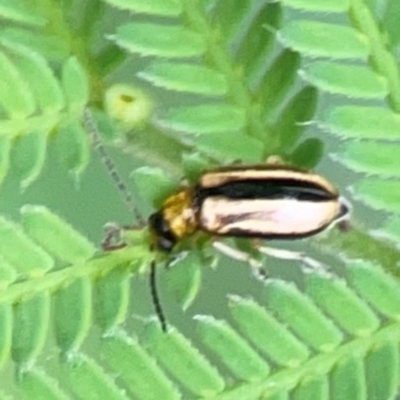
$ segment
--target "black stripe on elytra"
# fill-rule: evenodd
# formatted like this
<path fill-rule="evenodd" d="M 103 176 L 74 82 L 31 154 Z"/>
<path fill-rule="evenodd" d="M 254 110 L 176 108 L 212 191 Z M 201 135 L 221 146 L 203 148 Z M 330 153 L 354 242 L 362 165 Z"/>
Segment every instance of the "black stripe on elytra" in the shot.
<path fill-rule="evenodd" d="M 233 237 L 254 238 L 269 240 L 291 240 L 307 238 L 325 230 L 330 224 L 329 222 L 323 226 L 317 228 L 313 230 L 300 233 L 295 232 L 291 233 L 279 234 L 271 232 L 260 232 L 248 230 L 244 230 L 239 228 L 232 229 L 225 233 L 215 232 L 210 232 L 214 235 L 221 236 Z"/>
<path fill-rule="evenodd" d="M 215 187 L 209 188 L 196 187 L 197 200 L 200 204 L 207 198 L 216 196 L 234 200 L 271 199 L 271 200 L 288 199 L 293 199 L 301 201 L 314 201 L 316 202 L 337 199 L 337 195 L 328 192 L 321 186 L 313 182 L 303 181 L 292 179 L 244 179 L 227 182 Z"/>

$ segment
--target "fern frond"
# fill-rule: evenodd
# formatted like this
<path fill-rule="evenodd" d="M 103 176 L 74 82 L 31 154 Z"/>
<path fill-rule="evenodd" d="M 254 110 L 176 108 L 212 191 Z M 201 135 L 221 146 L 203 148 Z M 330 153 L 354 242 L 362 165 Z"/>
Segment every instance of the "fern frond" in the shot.
<path fill-rule="evenodd" d="M 399 69 L 393 49 L 385 38 L 384 26 L 372 9 L 373 6 L 363 1 L 350 0 L 335 5 L 337 15 L 349 18 L 351 26 L 328 23 L 324 2 L 282 1 L 289 6 L 315 12 L 319 21 L 294 18 L 285 25 L 280 32 L 282 43 L 306 56 L 319 57 L 330 57 L 332 61 L 309 60 L 302 73 L 303 77 L 324 92 L 352 98 L 351 104 L 332 106 L 320 115 L 318 121 L 321 127 L 348 140 L 333 157 L 348 168 L 366 175 L 379 174 L 380 178 L 366 176 L 352 188 L 353 196 L 371 207 L 393 213 L 398 213 L 400 203 L 398 183 L 393 180 L 381 180 L 397 177 L 396 166 L 398 158 L 397 152 L 400 138 L 399 111 L 400 88 Z M 365 99 L 372 99 L 380 101 L 379 105 L 366 105 Z M 388 13 L 392 3 L 387 1 L 385 18 L 389 18 Z M 395 37 L 397 33 L 392 28 L 389 33 Z M 394 142 L 389 146 L 384 140 Z M 356 59 L 357 63 L 347 61 Z M 386 230 L 385 223 L 381 233 Z"/>
<path fill-rule="evenodd" d="M 275 280 L 265 287 L 265 292 L 268 306 L 264 307 L 253 300 L 231 295 L 230 308 L 237 330 L 223 321 L 207 316 L 197 316 L 198 334 L 206 348 L 216 355 L 217 366 L 228 368 L 230 378 L 240 380 L 233 384 L 226 380 L 221 388 L 211 397 L 216 399 L 247 398 L 271 398 L 278 393 L 298 395 L 322 390 L 330 393 L 341 392 L 344 399 L 355 393 L 364 393 L 367 399 L 374 393 L 384 394 L 389 398 L 397 392 L 398 374 L 379 374 L 381 381 L 370 376 L 386 355 L 393 366 L 400 361 L 396 347 L 399 327 L 397 320 L 400 291 L 396 282 L 374 266 L 355 264 L 349 271 L 352 286 L 329 275 L 311 274 L 306 277 L 307 294 L 302 294 L 291 284 Z M 218 381 L 215 370 L 199 357 L 198 348 L 186 341 L 174 330 L 166 335 L 158 328 L 156 323 L 152 323 L 144 333 L 144 339 L 153 355 L 166 367 L 171 375 L 193 393 L 209 396 L 222 382 L 215 386 Z M 209 385 L 204 386 L 209 378 L 203 378 L 200 387 L 197 378 L 204 375 L 205 371 L 213 377 Z M 201 366 L 207 369 L 202 372 L 196 370 Z M 382 321 L 380 315 L 384 314 L 388 319 Z M 263 356 L 258 355 L 253 348 L 257 349 Z M 275 368 L 270 370 L 270 362 Z M 337 294 L 331 297 L 328 292 Z M 378 289 L 374 290 L 374 281 Z"/>
<path fill-rule="evenodd" d="M 136 169 L 132 176 L 148 207 L 157 207 L 180 182 L 166 176 L 171 169 L 193 181 L 204 168 L 238 159 L 259 163 L 271 154 L 280 153 L 288 162 L 312 168 L 321 158 L 325 142 L 311 134 L 303 138 L 309 120 L 347 140 L 335 156 L 343 164 L 362 174 L 379 174 L 383 181 L 368 177 L 354 188 L 355 195 L 371 206 L 398 214 L 399 204 L 397 177 L 397 157 L 399 92 L 398 68 L 389 45 L 399 44 L 399 33 L 390 11 L 399 9 L 395 1 L 388 1 L 381 18 L 389 34 L 385 39 L 362 0 L 284 0 L 277 2 L 230 0 L 110 0 L 88 3 L 84 16 L 72 12 L 71 2 L 43 2 L 33 10 L 27 2 L 0 0 L 0 14 L 4 23 L 0 31 L 0 69 L 4 78 L 0 84 L 0 180 L 15 172 L 22 187 L 28 186 L 40 175 L 47 161 L 47 151 L 54 142 L 59 158 L 75 173 L 81 173 L 89 162 L 89 139 L 81 124 L 81 112 L 89 104 L 100 108 L 104 98 L 106 113 L 97 110 L 96 117 L 109 140 L 117 139 L 114 115 L 127 116 L 143 90 L 151 103 L 140 126 L 127 124 L 126 140 L 117 144 L 161 169 Z M 372 265 L 348 263 L 346 281 L 324 273 L 309 272 L 304 279 L 305 291 L 281 279 L 271 279 L 258 299 L 229 295 L 230 316 L 197 315 L 194 333 L 170 326 L 168 333 L 162 332 L 156 321 L 146 322 L 143 332 L 134 328 L 131 305 L 138 297 L 130 278 L 144 271 L 153 257 L 141 232 L 128 248 L 98 257 L 96 246 L 43 206 L 25 206 L 20 225 L 5 218 L 0 219 L 0 334 L 1 398 L 52 398 L 169 399 L 192 398 L 234 399 L 283 398 L 394 398 L 399 387 L 399 283 L 376 266 L 381 265 L 393 275 L 398 274 L 399 249 L 357 229 L 345 235 L 335 232 L 320 242 L 351 257 L 372 261 Z M 170 289 L 186 309 L 198 292 L 201 276 L 200 264 L 215 262 L 212 254 L 194 250 L 168 273 Z M 106 90 L 108 83 L 117 80 L 129 53 L 137 59 L 127 67 L 126 81 L 143 80 L 145 88 Z M 318 91 L 351 98 L 351 105 L 334 106 L 318 115 Z M 389 218 L 381 234 L 398 241 L 400 235 L 398 218 Z M 350 24 L 334 24 L 326 15 L 333 12 L 336 21 L 350 15 Z M 290 14 L 290 7 L 313 13 Z M 309 60 L 327 56 L 331 61 Z M 110 34 L 104 38 L 105 20 Z M 122 24 L 114 15 L 124 16 Z"/>
<path fill-rule="evenodd" d="M 3 154 L 3 169 L 2 174 L 4 178 L 10 168 L 14 170 L 21 182 L 22 189 L 26 187 L 36 179 L 44 168 L 48 144 L 51 134 L 58 130 L 65 133 L 66 137 L 62 140 L 62 134 L 57 138 L 63 150 L 63 156 L 69 168 L 79 173 L 86 167 L 88 160 L 89 145 L 86 133 L 81 126 L 79 121 L 83 108 L 88 103 L 88 85 L 86 73 L 76 59 L 70 59 L 65 62 L 61 78 L 57 80 L 49 64 L 43 57 L 27 48 L 3 39 L 6 49 L 1 53 L 0 66 L 4 71 L 5 83 L 0 91 L 4 100 L 2 106 L 7 115 L 1 118 L 0 123 L 4 140 L 8 140 L 9 151 Z M 7 161 L 8 157 L 12 162 Z"/>
<path fill-rule="evenodd" d="M 296 81 L 296 71 L 299 64 L 299 57 L 294 52 L 284 51 L 276 56 L 272 53 L 275 36 L 270 30 L 279 25 L 282 12 L 278 4 L 244 2 L 243 6 L 237 2 L 227 5 L 221 1 L 208 8 L 201 2 L 182 2 L 182 8 L 173 12 L 173 5 L 168 3 L 159 10 L 156 2 L 155 8 L 150 11 L 145 9 L 139 1 L 129 5 L 119 2 L 109 1 L 118 6 L 148 15 L 149 22 L 136 21 L 120 26 L 111 37 L 117 45 L 135 54 L 152 57 L 152 61 L 136 74 L 142 79 L 169 92 L 185 92 L 191 100 L 183 105 L 171 105 L 164 110 L 156 111 L 153 123 L 164 130 L 172 130 L 174 135 L 211 158 L 229 160 L 261 161 L 270 154 L 286 152 L 288 161 L 293 161 L 294 149 L 284 149 L 281 140 L 281 131 L 271 129 L 271 125 L 280 120 L 282 105 L 293 97 L 291 89 Z M 307 107 L 306 115 L 313 115 L 315 103 L 311 101 L 302 104 L 303 111 Z M 166 16 L 169 6 L 172 17 L 156 23 L 150 16 Z M 297 126 L 298 135 L 294 145 L 303 130 L 295 119 L 291 126 Z M 233 132 L 235 136 L 235 146 L 231 145 Z M 226 25 L 229 14 L 230 25 Z M 165 57 L 172 59 L 166 63 Z M 314 146 L 308 146 L 311 151 Z"/>
<path fill-rule="evenodd" d="M 96 248 L 70 226 L 44 207 L 34 206 L 25 206 L 22 211 L 23 217 L 23 230 L 15 224 L 2 219 L 2 245 L 0 252 L 3 261 L 3 271 L 5 266 L 14 271 L 13 275 L 2 273 L 1 313 L 2 328 L 0 344 L 1 362 L 4 368 L 11 356 L 21 374 L 20 387 L 21 392 L 32 390 L 48 395 L 57 393 L 57 386 L 51 378 L 32 367 L 45 349 L 53 323 L 56 343 L 61 353 L 65 355 L 77 352 L 88 335 L 94 319 L 107 332 L 125 320 L 128 314 L 129 274 L 141 268 L 141 261 L 135 257 L 139 254 L 134 249 L 134 256 L 129 249 L 126 259 L 120 251 L 116 259 L 93 259 Z M 78 355 L 70 358 L 71 366 L 64 366 L 66 374 L 72 382 L 73 391 L 79 390 L 80 385 L 101 384 L 97 390 L 106 385 L 108 391 L 119 393 L 118 389 L 107 383 L 110 379 L 96 362 L 92 362 L 83 355 Z M 85 372 L 85 379 L 79 376 Z M 136 265 L 129 269 L 132 262 Z"/>
<path fill-rule="evenodd" d="M 132 338 L 122 326 L 129 317 L 130 292 L 129 277 L 140 272 L 152 256 L 141 246 L 143 239 L 129 247 L 101 258 L 94 258 L 95 247 L 58 217 L 43 207 L 27 206 L 23 210 L 23 230 L 8 222 L 2 222 L 7 228 L 8 246 L 19 245 L 22 253 L 34 249 L 53 263 L 44 269 L 29 269 L 29 274 L 2 248 L 0 253 L 18 273 L 24 272 L 26 279 L 4 285 L 0 298 L 1 340 L 0 352 L 2 365 L 6 369 L 12 358 L 17 367 L 18 377 L 12 383 L 15 392 L 24 398 L 34 391 L 44 398 L 81 398 L 83 393 L 91 392 L 90 399 L 107 394 L 108 398 L 125 399 L 133 396 L 143 399 L 211 398 L 218 399 L 274 397 L 278 393 L 297 396 L 320 392 L 341 393 L 346 398 L 353 393 L 365 392 L 366 396 L 378 395 L 393 396 L 399 383 L 399 374 L 378 374 L 379 379 L 372 376 L 384 366 L 396 366 L 399 361 L 397 349 L 399 336 L 400 292 L 397 282 L 374 265 L 357 263 L 347 270 L 347 281 L 340 280 L 326 273 L 308 273 L 305 277 L 305 294 L 291 283 L 276 279 L 268 281 L 264 289 L 264 298 L 261 302 L 235 295 L 230 295 L 231 322 L 206 315 L 195 317 L 196 333 L 190 340 L 172 326 L 166 333 L 161 330 L 158 321 L 149 321 L 139 338 Z M 41 355 L 49 353 L 49 346 L 63 355 L 59 360 L 53 359 L 50 367 Z M 94 340 L 98 341 L 95 353 L 88 343 Z M 54 329 L 54 341 L 49 343 L 49 334 Z M 354 381 L 348 385 L 349 375 Z M 93 330 L 93 321 L 99 327 Z"/>

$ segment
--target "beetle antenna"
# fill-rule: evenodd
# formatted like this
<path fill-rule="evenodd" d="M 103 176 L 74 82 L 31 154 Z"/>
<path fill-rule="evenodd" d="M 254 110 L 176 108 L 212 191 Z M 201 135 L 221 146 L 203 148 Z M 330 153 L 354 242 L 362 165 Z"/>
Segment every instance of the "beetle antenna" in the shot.
<path fill-rule="evenodd" d="M 93 146 L 98 153 L 110 176 L 116 185 L 118 190 L 122 195 L 126 204 L 134 216 L 139 225 L 145 225 L 145 221 L 137 208 L 132 194 L 123 180 L 116 166 L 116 165 L 107 151 L 103 143 L 96 123 L 89 109 L 85 108 L 83 115 L 83 122 L 91 138 Z"/>
<path fill-rule="evenodd" d="M 152 299 L 155 310 L 155 312 L 159 321 L 163 332 L 167 332 L 167 325 L 165 315 L 163 311 L 158 293 L 156 281 L 156 264 L 154 258 L 151 263 L 150 274 L 149 279 L 151 294 Z"/>

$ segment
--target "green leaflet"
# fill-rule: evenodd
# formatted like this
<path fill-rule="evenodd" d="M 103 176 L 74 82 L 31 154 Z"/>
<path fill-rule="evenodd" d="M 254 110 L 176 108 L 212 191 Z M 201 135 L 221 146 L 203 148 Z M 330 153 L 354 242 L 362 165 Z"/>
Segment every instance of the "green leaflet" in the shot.
<path fill-rule="evenodd" d="M 266 287 L 265 293 L 268 303 L 275 311 L 280 319 L 290 326 L 294 332 L 312 347 L 324 351 L 331 351 L 343 341 L 343 336 L 333 323 L 323 315 L 314 303 L 307 297 L 300 293 L 294 285 L 288 284 L 278 281 L 270 281 Z"/>
<path fill-rule="evenodd" d="M 65 102 L 63 93 L 59 83 L 49 65 L 42 56 L 26 47 L 19 45 L 19 46 L 14 43 L 9 43 L 6 39 L 6 43 L 10 49 L 16 53 L 17 65 L 23 76 L 27 78 L 28 83 L 35 97 L 38 108 L 45 113 L 56 113 L 65 107 Z"/>
<path fill-rule="evenodd" d="M 379 321 L 377 317 L 368 306 L 368 305 L 355 295 L 353 291 L 345 285 L 345 283 L 338 280 L 333 280 L 328 276 L 313 274 L 308 277 L 307 282 L 307 292 L 320 307 L 338 323 L 340 324 L 343 329 L 354 335 L 364 336 L 369 334 L 377 329 L 379 325 Z"/>
<path fill-rule="evenodd" d="M 42 352 L 49 329 L 50 315 L 50 297 L 48 291 L 34 295 L 13 306 L 13 321 L 12 344 L 11 352 L 12 358 L 17 365 L 24 364 L 31 362 Z"/>
<path fill-rule="evenodd" d="M 399 3 L 395 0 L 388 0 L 386 4 L 383 15 L 382 20 L 383 23 L 390 39 L 391 45 L 394 46 L 397 44 L 400 39 L 399 33 L 397 27 L 396 18 L 399 8 Z"/>
<path fill-rule="evenodd" d="M 230 298 L 231 313 L 234 319 L 239 325 L 241 330 L 252 342 L 255 346 L 270 357 L 277 364 L 283 366 L 297 366 L 309 357 L 309 352 L 306 345 L 302 343 L 293 335 L 268 311 L 252 300 L 243 299 L 236 296 Z"/>
<path fill-rule="evenodd" d="M 23 399 L 33 399 L 38 400 L 42 399 L 59 400 L 68 400 L 69 396 L 59 386 L 56 380 L 48 375 L 42 370 L 38 368 L 34 368 L 24 372 L 21 377 L 18 387 L 18 392 Z"/>
<path fill-rule="evenodd" d="M 383 99 L 389 92 L 386 81 L 380 76 L 375 73 L 365 66 L 343 64 L 324 61 L 326 62 L 315 62 L 306 68 L 304 72 L 304 76 L 309 82 L 322 90 L 333 94 L 337 94 L 357 98 L 370 98 Z"/>
<path fill-rule="evenodd" d="M 245 126 L 245 116 L 241 110 L 235 107 L 217 103 L 215 104 L 188 107 L 184 107 L 172 109 L 158 121 L 159 123 L 170 128 L 192 134 L 208 134 L 232 131 L 239 131 Z"/>
<path fill-rule="evenodd" d="M 11 304 L 5 304 L 3 303 L 0 307 L 0 321 L 1 325 L 0 326 L 0 365 L 2 366 L 6 364 L 8 360 L 10 353 L 13 340 L 13 312 Z"/>
<path fill-rule="evenodd" d="M 227 85 L 224 76 L 211 69 L 202 66 L 180 63 L 157 62 L 152 64 L 138 74 L 139 77 L 165 89 L 206 95 L 211 96 L 221 96 L 227 93 Z"/>
<path fill-rule="evenodd" d="M 301 136 L 306 130 L 306 125 L 312 118 L 316 110 L 318 97 L 318 92 L 313 86 L 305 86 L 291 98 L 288 104 L 286 104 L 281 113 L 272 126 L 271 129 L 280 139 L 280 144 L 283 150 L 291 149 L 294 144 L 298 141 Z"/>
<path fill-rule="evenodd" d="M 399 372 L 399 359 L 397 351 L 397 343 L 394 341 L 387 341 L 379 345 L 368 354 L 365 365 L 366 375 L 365 379 L 367 387 L 368 396 L 372 398 L 393 398 L 397 392 L 397 375 Z"/>
<path fill-rule="evenodd" d="M 397 283 L 389 278 L 383 271 L 377 268 L 371 268 L 371 265 L 361 263 L 356 265 L 347 272 L 353 285 L 362 296 L 377 310 L 390 318 L 396 319 L 400 314 L 400 306 L 399 302 L 400 298 L 400 289 Z"/>
<path fill-rule="evenodd" d="M 117 31 L 111 38 L 119 45 L 131 52 L 149 56 L 169 57 L 173 58 L 178 57 L 191 57 L 200 56 L 205 50 L 204 42 L 201 36 L 196 33 L 178 26 L 168 26 L 146 23 L 137 23 L 133 24 L 128 24 L 120 26 Z"/>
<path fill-rule="evenodd" d="M 6 287 L 10 284 L 14 282 L 18 277 L 18 275 L 16 271 L 9 262 L 7 262 L 1 255 L 0 260 L 0 286 L 1 288 Z"/>
<path fill-rule="evenodd" d="M 89 94 L 89 84 L 87 80 L 87 76 L 85 71 L 82 66 L 76 58 L 71 57 L 64 63 L 62 73 L 62 82 L 63 88 L 67 101 L 68 105 L 71 110 L 77 109 L 80 110 L 88 102 Z"/>
<path fill-rule="evenodd" d="M 192 250 L 183 257 L 179 257 L 176 261 L 168 265 L 168 272 L 165 279 L 166 279 L 168 287 L 170 293 L 172 293 L 177 303 L 185 310 L 192 304 L 198 294 L 201 286 L 202 274 L 202 269 L 204 266 L 195 250 Z"/>
<path fill-rule="evenodd" d="M 233 0 L 228 2 L 222 1 L 217 1 L 212 5 L 214 8 L 211 14 L 212 21 L 218 28 L 223 38 L 224 42 L 228 42 L 238 34 L 242 25 L 243 21 L 251 12 L 254 6 L 250 0 Z"/>
<path fill-rule="evenodd" d="M 97 248 L 84 237 L 77 232 L 69 225 L 58 216 L 50 212 L 47 208 L 40 206 L 25 205 L 21 210 L 23 227 L 26 233 L 51 254 L 61 260 L 72 264 L 88 260 L 94 255 Z"/>
<path fill-rule="evenodd" d="M 368 45 L 362 35 L 358 33 L 355 29 L 342 25 L 337 25 L 307 20 L 293 21 L 284 26 L 280 31 L 284 45 L 309 56 L 318 57 L 330 57 L 338 59 L 367 59 L 369 52 Z"/>
<path fill-rule="evenodd" d="M 342 137 L 356 139 L 374 139 L 397 140 L 399 136 L 400 122 L 400 117 L 388 109 L 383 107 L 344 106 L 329 109 L 322 124 L 332 132 Z"/>
<path fill-rule="evenodd" d="M 36 26 L 44 25 L 46 22 L 45 18 L 35 11 L 35 7 L 27 7 L 27 3 L 20 1 L 14 1 L 10 3 L 6 0 L 0 0 L 0 15 L 5 19 L 25 24 Z"/>
<path fill-rule="evenodd" d="M 311 169 L 315 167 L 323 156 L 324 146 L 322 141 L 318 139 L 314 138 L 309 138 L 300 143 L 293 151 L 288 158 L 288 161 L 293 165 L 297 165 L 305 167 Z"/>
<path fill-rule="evenodd" d="M 279 106 L 287 96 L 289 91 L 291 90 L 297 76 L 297 71 L 300 64 L 299 54 L 289 50 L 285 50 L 278 56 L 262 78 L 262 82 L 258 89 L 258 94 L 260 97 L 260 101 L 263 106 L 262 111 L 264 115 L 272 114 L 277 106 Z"/>
<path fill-rule="evenodd" d="M 216 159 L 223 159 L 229 162 L 239 160 L 244 163 L 259 163 L 263 156 L 263 151 L 262 144 L 259 139 L 241 133 L 227 132 L 219 132 L 218 134 L 212 135 L 207 134 L 195 136 L 193 141 L 201 152 Z"/>
<path fill-rule="evenodd" d="M 95 400 L 95 399 L 104 398 L 112 400 L 128 400 L 127 395 L 123 393 L 115 382 L 114 378 L 107 373 L 97 362 L 84 355 L 79 355 L 74 357 L 73 361 L 63 365 L 63 375 L 71 392 L 78 398 L 81 398 L 83 393 L 85 393 L 85 398 Z"/>
<path fill-rule="evenodd" d="M 151 14 L 165 16 L 178 16 L 182 9 L 181 2 L 178 0 L 153 0 L 150 2 L 146 0 L 106 0 L 109 4 L 118 8 L 129 11 L 138 13 Z"/>
<path fill-rule="evenodd" d="M 87 334 L 91 324 L 91 311 L 92 285 L 87 277 L 75 279 L 72 283 L 58 291 L 55 297 L 55 332 L 57 343 L 61 351 L 65 354 L 79 348 Z"/>
<path fill-rule="evenodd" d="M 350 1 L 348 0 L 340 0 L 333 2 L 327 2 L 323 0 L 281 0 L 286 5 L 298 9 L 307 11 L 322 12 L 330 13 L 331 12 L 344 12 L 348 9 Z"/>
<path fill-rule="evenodd" d="M 185 153 L 182 158 L 182 163 L 184 164 L 184 168 L 186 173 L 186 176 L 190 183 L 192 184 L 196 183 L 201 173 L 207 170 L 209 166 L 206 159 L 198 153 L 189 154 Z"/>
<path fill-rule="evenodd" d="M 293 399 L 296 400 L 321 399 L 329 398 L 329 384 L 328 380 L 326 376 L 313 376 L 312 378 L 308 378 L 304 379 L 301 383 L 295 390 L 293 394 Z"/>
<path fill-rule="evenodd" d="M 342 398 L 362 399 L 367 396 L 366 389 L 366 385 L 362 360 L 360 355 L 349 355 L 347 359 L 338 364 L 333 372 L 332 377 L 331 389 L 333 398 Z"/>
<path fill-rule="evenodd" d="M 347 167 L 355 171 L 362 172 L 366 174 L 377 174 L 386 178 L 394 177 L 398 177 L 400 173 L 400 160 L 399 155 L 400 147 L 400 143 L 387 143 L 385 142 L 377 143 L 373 141 L 363 141 L 359 142 L 354 141 L 345 144 L 335 156 L 336 159 Z"/>
<path fill-rule="evenodd" d="M 158 366 L 153 358 L 142 348 L 137 341 L 120 334 L 114 337 L 105 338 L 101 350 L 109 366 L 117 373 L 124 383 L 128 390 L 144 400 L 157 400 L 161 398 L 168 400 L 173 400 L 181 398 L 177 389 L 171 381 Z"/>
<path fill-rule="evenodd" d="M 2 106 L 7 112 L 9 117 L 19 119 L 28 117 L 34 112 L 35 108 L 34 98 L 25 79 L 21 75 L 16 66 L 2 51 L 0 54 L 0 73 L 2 77 L 0 88 L 0 101 Z"/>
<path fill-rule="evenodd" d="M 209 362 L 183 335 L 171 328 L 168 333 L 161 332 L 157 321 L 148 325 L 145 332 L 145 342 L 147 346 L 167 371 L 185 387 L 193 393 L 203 397 L 215 395 L 224 389 L 225 383 L 223 378 L 216 369 Z"/>
<path fill-rule="evenodd" d="M 27 277 L 40 275 L 53 268 L 54 262 L 52 258 L 41 248 L 37 245 L 15 224 L 1 217 L 0 222 L 0 252 L 4 259 L 16 270 L 20 277 Z"/>
<path fill-rule="evenodd" d="M 251 24 L 248 28 L 234 56 L 238 63 L 240 63 L 244 71 L 243 76 L 249 84 L 252 84 L 260 78 L 265 72 L 266 60 L 270 58 L 273 49 L 275 38 L 274 29 L 278 29 L 282 21 L 282 6 L 278 3 L 272 3 L 266 2 L 262 7 L 252 18 Z M 233 7 L 233 3 L 237 4 L 235 10 L 229 10 L 229 16 L 237 12 L 242 7 L 248 7 L 251 2 L 242 1 L 236 2 L 232 1 L 227 5 L 221 7 Z M 261 85 L 264 81 L 263 79 L 260 81 Z M 228 27 L 225 29 L 230 29 L 233 27 Z M 222 0 L 219 4 L 224 3 Z M 224 33 L 225 35 L 230 31 Z"/>
<path fill-rule="evenodd" d="M 116 270 L 102 277 L 96 282 L 95 289 L 94 317 L 96 322 L 101 328 L 106 333 L 114 329 L 128 318 L 130 289 L 129 271 L 125 270 Z"/>
<path fill-rule="evenodd" d="M 0 183 L 2 183 L 9 169 L 10 165 L 11 140 L 8 137 L 2 136 L 0 138 Z"/>
<path fill-rule="evenodd" d="M 21 188 L 24 189 L 30 185 L 34 181 L 35 181 L 41 172 L 46 162 L 46 156 L 48 132 L 37 131 L 25 135 L 15 140 L 11 155 L 12 162 L 11 167 L 17 176 L 21 183 Z"/>
<path fill-rule="evenodd" d="M 259 356 L 257 352 L 252 348 L 246 340 L 242 337 L 228 324 L 224 321 L 214 319 L 212 316 L 196 316 L 197 326 L 200 338 L 205 344 L 209 348 L 215 353 L 223 364 L 239 379 L 247 381 L 258 381 L 267 377 L 270 372 L 270 368 L 267 362 Z M 234 352 L 230 351 L 235 348 Z"/>
<path fill-rule="evenodd" d="M 388 211 L 394 213 L 399 213 L 400 195 L 400 182 L 397 180 L 384 180 L 372 178 L 367 178 L 362 181 L 357 183 L 354 190 L 354 195 L 358 198 L 373 208 Z"/>
<path fill-rule="evenodd" d="M 57 151 L 61 161 L 64 162 L 67 168 L 78 175 L 84 171 L 88 164 L 90 159 L 90 151 L 91 151 L 88 134 L 87 133 L 79 120 L 71 119 L 66 121 L 61 125 L 59 127 L 57 135 L 55 139 Z"/>
<path fill-rule="evenodd" d="M 32 50 L 34 58 L 35 53 L 51 61 L 58 61 L 66 59 L 70 52 L 69 43 L 65 42 L 59 37 L 52 35 L 46 34 L 36 31 L 32 31 L 27 29 L 23 29 L 19 27 L 9 27 L 2 30 L 0 39 L 3 44 L 9 48 L 24 46 Z"/>
<path fill-rule="evenodd" d="M 395 216 L 391 218 L 386 220 L 382 228 L 383 229 L 377 230 L 377 234 L 384 237 L 384 238 L 388 238 L 396 243 L 398 243 L 400 236 L 400 218 Z"/>

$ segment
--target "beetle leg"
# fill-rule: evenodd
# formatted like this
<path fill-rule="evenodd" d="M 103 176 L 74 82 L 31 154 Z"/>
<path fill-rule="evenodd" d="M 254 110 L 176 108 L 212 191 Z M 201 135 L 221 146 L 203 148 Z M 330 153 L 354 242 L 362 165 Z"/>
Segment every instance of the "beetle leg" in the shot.
<path fill-rule="evenodd" d="M 170 255 L 167 259 L 165 263 L 165 269 L 168 270 L 176 263 L 185 258 L 188 254 L 188 252 L 186 251 L 180 251 L 180 252 Z"/>
<path fill-rule="evenodd" d="M 306 253 L 288 250 L 280 249 L 264 246 L 258 246 L 257 248 L 261 253 L 278 259 L 289 260 L 294 260 L 302 262 L 313 270 L 325 270 L 326 268 L 322 263 L 308 256 Z"/>
<path fill-rule="evenodd" d="M 349 220 L 350 219 L 344 219 L 337 222 L 336 225 L 337 228 L 340 232 L 345 233 L 349 232 L 352 228 L 352 226 Z"/>
<path fill-rule="evenodd" d="M 104 239 L 102 241 L 102 246 L 103 250 L 108 251 L 118 250 L 127 246 L 127 244 L 124 239 L 123 235 L 124 231 L 131 230 L 137 230 L 139 227 L 131 225 L 126 225 L 122 226 L 116 223 L 112 222 L 107 222 L 104 227 L 105 233 Z"/>
<path fill-rule="evenodd" d="M 266 275 L 262 263 L 254 258 L 249 254 L 247 252 L 241 251 L 226 244 L 222 242 L 218 241 L 213 241 L 212 246 L 221 253 L 227 256 L 236 260 L 247 262 L 250 266 L 254 275 L 259 279 L 265 279 Z"/>
<path fill-rule="evenodd" d="M 269 247 L 256 245 L 255 248 L 261 253 L 277 259 L 299 261 L 303 263 L 312 270 L 326 271 L 326 266 L 317 260 L 307 255 L 306 253 Z M 264 280 L 268 277 L 262 263 L 254 258 L 246 252 L 239 250 L 219 241 L 213 241 L 212 246 L 221 253 L 231 258 L 248 263 L 252 270 L 253 275 L 259 279 Z"/>
<path fill-rule="evenodd" d="M 115 223 L 108 223 L 104 226 L 105 234 L 104 238 L 102 241 L 102 246 L 103 250 L 107 251 L 111 251 L 115 250 L 120 249 L 127 245 L 123 239 L 123 228 Z"/>

